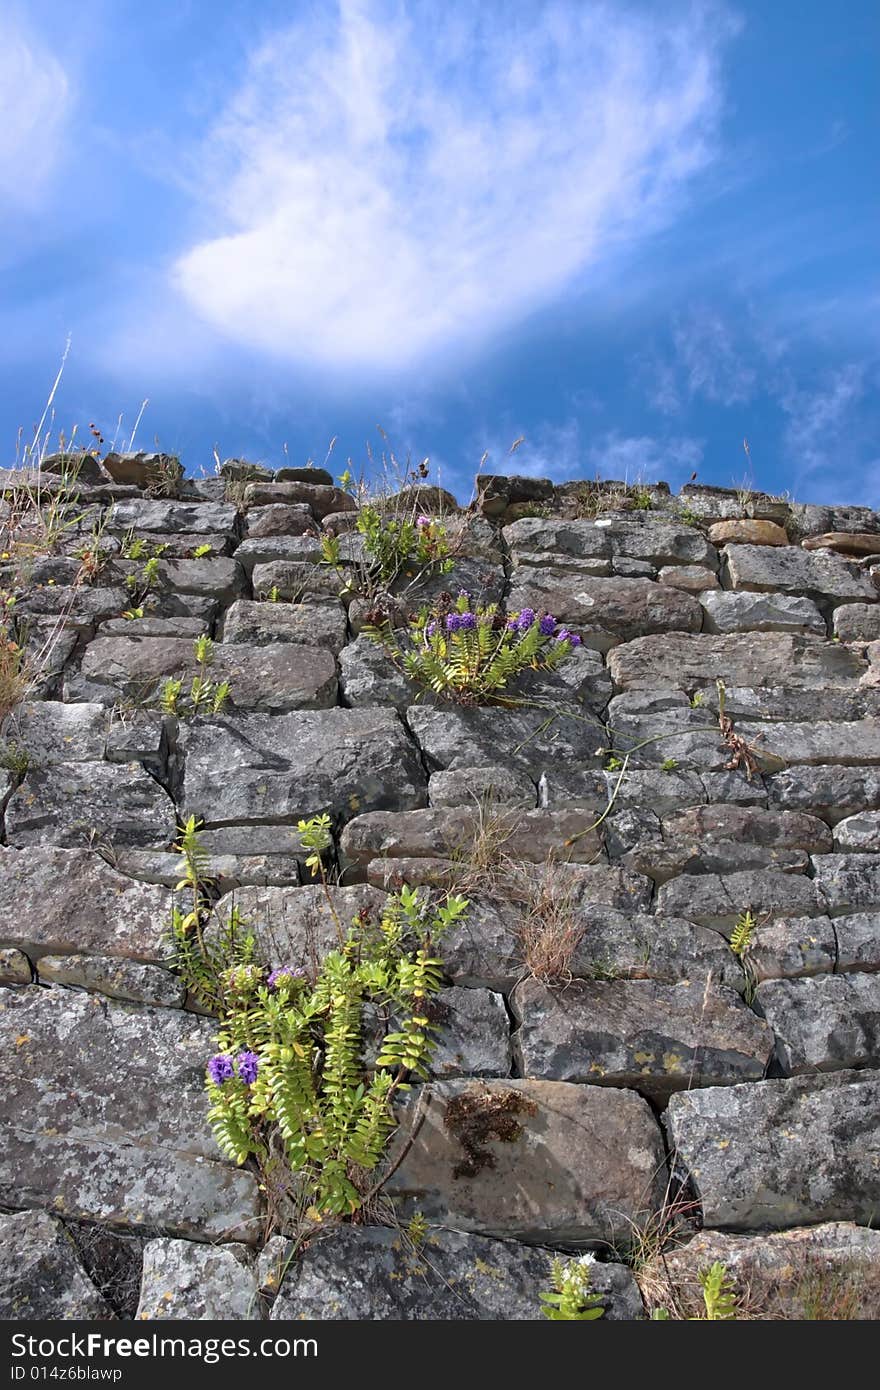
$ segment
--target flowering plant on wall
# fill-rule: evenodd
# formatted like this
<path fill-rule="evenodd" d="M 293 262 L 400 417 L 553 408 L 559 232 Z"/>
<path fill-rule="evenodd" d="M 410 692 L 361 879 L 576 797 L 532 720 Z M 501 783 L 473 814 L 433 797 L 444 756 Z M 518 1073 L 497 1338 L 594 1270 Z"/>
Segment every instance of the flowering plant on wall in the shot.
<path fill-rule="evenodd" d="M 380 645 L 411 681 L 436 694 L 462 704 L 502 702 L 506 688 L 515 676 L 524 669 L 555 670 L 582 641 L 551 615 L 526 608 L 508 616 L 500 613 L 496 604 L 472 605 L 470 594 L 463 590 L 454 602 L 449 594 L 441 594 L 433 608 L 423 608 L 407 630 L 399 631 L 379 612 L 363 631 Z"/>

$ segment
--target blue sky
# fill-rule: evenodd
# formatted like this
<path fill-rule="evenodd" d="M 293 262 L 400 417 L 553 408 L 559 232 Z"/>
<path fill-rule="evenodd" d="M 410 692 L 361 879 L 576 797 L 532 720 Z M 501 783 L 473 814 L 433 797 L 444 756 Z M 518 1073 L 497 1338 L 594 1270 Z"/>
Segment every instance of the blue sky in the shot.
<path fill-rule="evenodd" d="M 465 499 L 484 450 L 488 469 L 555 477 L 594 476 L 741 483 L 812 500 L 880 503 L 878 193 L 880 13 L 875 0 L 687 3 L 347 0 L 337 3 L 137 0 L 5 0 L 0 13 L 0 434 L 12 459 L 18 429 L 33 430 L 70 335 L 71 346 L 56 404 L 56 424 L 127 439 L 146 398 L 136 443 L 179 452 L 189 471 L 212 471 L 212 451 L 271 463 L 322 461 L 334 436 L 337 472 L 381 449 L 380 424 L 400 455 L 428 456 L 439 479 Z"/>

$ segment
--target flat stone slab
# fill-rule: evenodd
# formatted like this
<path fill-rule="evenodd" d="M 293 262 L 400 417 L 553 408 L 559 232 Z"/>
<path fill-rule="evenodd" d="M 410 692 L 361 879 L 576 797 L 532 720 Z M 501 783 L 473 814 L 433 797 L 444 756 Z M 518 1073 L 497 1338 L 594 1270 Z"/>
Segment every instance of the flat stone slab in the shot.
<path fill-rule="evenodd" d="M 10 1206 L 49 1207 L 66 1218 L 91 1220 L 122 1228 L 147 1228 L 199 1239 L 254 1240 L 259 1197 L 254 1177 L 221 1161 L 207 1123 L 204 1065 L 213 1048 L 214 1022 L 179 1010 L 128 1006 L 66 989 L 32 987 L 0 993 L 0 1202 Z"/>
<path fill-rule="evenodd" d="M 115 870 L 93 851 L 41 845 L 24 848 L 0 847 L 0 940 L 17 947 L 33 958 L 48 954 L 103 954 L 109 956 L 154 961 L 164 957 L 163 937 L 170 919 L 172 896 L 168 889 L 136 882 Z"/>
<path fill-rule="evenodd" d="M 508 610 L 513 611 L 528 607 L 554 614 L 558 620 L 571 625 L 580 633 L 586 645 L 600 651 L 648 634 L 678 631 L 699 632 L 702 621 L 702 608 L 690 593 L 641 578 L 609 578 L 560 574 L 525 567 L 514 572 L 512 588 L 508 598 Z"/>
<path fill-rule="evenodd" d="M 511 1009 L 519 1027 L 512 1037 L 518 1068 L 526 1077 L 630 1087 L 659 1102 L 681 1088 L 730 1084 L 763 1076 L 773 1048 L 773 1035 L 733 991 L 716 990 L 699 980 L 670 985 L 647 981 L 577 981 L 552 989 L 531 978 L 518 985 L 510 997 Z"/>
<path fill-rule="evenodd" d="M 833 1071 L 880 1066 L 880 974 L 855 972 L 805 978 L 768 981 L 759 985 L 756 994 L 757 1006 L 775 1033 L 778 1058 L 786 1073 L 793 1075 L 822 1071 Z"/>
<path fill-rule="evenodd" d="M 415 1246 L 404 1232 L 388 1228 L 345 1226 L 310 1241 L 304 1252 L 290 1263 L 271 1314 L 273 1320 L 432 1320 L 459 1321 L 478 1320 L 519 1321 L 543 1318 L 539 1294 L 548 1287 L 551 1254 L 525 1245 L 431 1227 L 422 1242 Z M 636 1320 L 643 1316 L 641 1299 L 633 1277 L 623 1264 L 591 1264 L 590 1287 L 598 1294 L 606 1320 Z"/>
<path fill-rule="evenodd" d="M 838 971 L 859 970 L 880 971 L 880 911 L 851 914 L 835 917 L 832 922 L 837 944 L 837 967 Z"/>
<path fill-rule="evenodd" d="M 576 719 L 564 713 L 555 716 L 542 709 L 460 708 L 434 708 L 414 704 L 406 711 L 406 721 L 432 769 L 445 770 L 482 765 L 496 765 L 501 754 L 507 765 L 534 777 L 540 776 L 545 767 L 580 765 L 598 757 L 598 749 L 607 744 L 607 732 L 598 719 L 580 716 Z"/>
<path fill-rule="evenodd" d="M 155 965 L 105 956 L 65 955 L 45 955 L 38 959 L 38 978 L 42 982 L 71 986 L 93 991 L 115 998 L 143 1003 L 160 1007 L 183 1007 L 186 991 L 182 981 L 168 970 Z"/>
<path fill-rule="evenodd" d="M 364 811 L 416 809 L 426 803 L 426 777 L 418 752 L 395 713 L 385 709 L 347 710 L 339 708 L 274 715 L 254 715 L 189 722 L 180 729 L 180 743 L 184 752 L 183 815 L 196 814 L 210 824 L 258 822 L 277 823 L 294 821 L 326 811 L 342 822 Z"/>
<path fill-rule="evenodd" d="M 814 881 L 827 903 L 827 909 L 832 917 L 866 909 L 880 910 L 880 854 L 830 854 L 813 856 Z"/>
<path fill-rule="evenodd" d="M 863 601 L 877 597 L 877 592 L 869 576 L 857 565 L 837 555 L 821 551 L 811 552 L 792 546 L 777 549 L 764 546 L 730 545 L 725 550 L 724 563 L 730 587 L 736 590 L 769 591 L 799 595 L 814 595 L 827 599 Z"/>
<path fill-rule="evenodd" d="M 875 1221 L 880 1199 L 880 1136 L 876 1122 L 880 1097 L 880 1079 L 870 1072 L 850 1072 L 818 1077 L 801 1077 L 677 1093 L 670 1101 L 665 1120 L 671 1145 L 690 1174 L 707 1227 L 736 1230 L 782 1229 L 823 1221 L 852 1221 L 867 1225 Z"/>
<path fill-rule="evenodd" d="M 753 943 L 748 952 L 748 970 L 755 981 L 786 979 L 830 973 L 836 969 L 838 954 L 836 930 L 828 916 L 814 916 L 798 918 L 782 918 L 759 924 L 753 935 Z"/>
<path fill-rule="evenodd" d="M 825 620 L 814 602 L 804 597 L 775 594 L 768 595 L 716 590 L 701 594 L 700 599 L 705 615 L 703 630 L 707 632 L 726 633 L 753 631 L 778 631 L 816 634 L 824 638 L 827 632 Z"/>
<path fill-rule="evenodd" d="M 114 1320 L 113 1312 L 85 1272 L 71 1238 L 59 1220 L 43 1212 L 21 1211 L 8 1215 L 0 1215 L 0 1320 L 16 1322 L 46 1320 Z"/>
<path fill-rule="evenodd" d="M 847 603 L 835 609 L 833 615 L 833 634 L 843 642 L 870 642 L 880 639 L 880 604 L 875 603 Z"/>
<path fill-rule="evenodd" d="M 839 851 L 850 852 L 854 851 L 880 853 L 880 811 L 866 811 L 844 819 L 837 824 L 834 831 L 834 848 Z"/>
<path fill-rule="evenodd" d="M 665 1164 L 659 1131 L 646 1101 L 628 1091 L 555 1082 L 511 1080 L 479 1082 L 461 1080 L 435 1083 L 412 1093 L 399 1133 L 388 1154 L 391 1163 L 420 1120 L 413 1143 L 384 1190 L 398 1199 L 404 1223 L 412 1212 L 420 1209 L 429 1222 L 533 1244 L 626 1241 L 626 1219 L 658 1206 L 665 1184 Z"/>
<path fill-rule="evenodd" d="M 236 530 L 238 514 L 234 506 L 221 503 L 168 500 L 128 499 L 114 503 L 110 510 L 106 525 L 111 534 L 130 530 L 166 533 L 232 533 Z"/>
<path fill-rule="evenodd" d="M 774 522 L 765 520 L 732 519 L 717 522 L 709 527 L 709 538 L 715 545 L 724 545 L 729 543 L 754 545 L 789 546 L 789 539 L 785 530 Z"/>
<path fill-rule="evenodd" d="M 139 1303 L 135 1317 L 139 1320 L 248 1320 L 262 1317 L 256 1277 L 252 1264 L 241 1247 L 199 1244 L 186 1240 L 159 1238 L 145 1242 L 143 1252 L 143 1269 Z"/>
<path fill-rule="evenodd" d="M 99 761 L 104 758 L 109 726 L 108 711 L 101 704 L 69 704 L 53 701 L 28 701 L 20 705 L 3 724 L 3 741 L 25 755 L 29 766 L 44 767 L 71 762 Z"/>
<path fill-rule="evenodd" d="M 767 871 L 744 871 L 725 875 L 707 874 L 683 875 L 662 885 L 657 892 L 656 910 L 658 914 L 682 917 L 729 935 L 741 913 L 749 908 L 766 920 L 782 917 L 803 917 L 824 915 L 828 910 L 826 900 L 816 883 L 802 875 Z"/>
<path fill-rule="evenodd" d="M 781 684 L 796 688 L 843 684 L 860 677 L 868 666 L 843 644 L 822 643 L 818 639 L 786 633 L 759 633 L 720 635 L 681 632 L 640 637 L 615 648 L 608 655 L 608 668 L 617 685 L 623 689 L 667 687 L 670 672 L 674 672 L 677 685 L 685 691 L 714 686 L 719 677 L 729 686 L 772 686 Z M 765 550 L 765 554 L 779 553 Z"/>
<path fill-rule="evenodd" d="M 264 603 L 238 599 L 225 613 L 223 623 L 223 642 L 263 646 L 273 643 L 292 643 L 310 648 L 325 647 L 336 656 L 346 644 L 347 625 L 345 611 L 341 605 L 331 603 L 321 604 Z"/>
<path fill-rule="evenodd" d="M 326 708 L 335 704 L 337 687 L 335 662 L 331 650 L 283 642 L 272 646 L 225 642 L 214 647 L 208 678 L 216 683 L 226 680 L 230 683 L 229 706 L 240 709 L 283 711 L 302 708 Z M 65 687 L 69 699 L 83 693 L 110 702 L 126 697 L 142 703 L 158 703 L 167 678 L 182 678 L 184 696 L 198 671 L 192 641 L 181 638 L 98 637 L 86 648 L 78 677 L 72 676 Z"/>
<path fill-rule="evenodd" d="M 71 848 L 118 845 L 145 848 L 165 848 L 176 842 L 177 818 L 174 803 L 161 785 L 137 762 L 123 764 L 71 762 L 30 770 L 9 798 L 5 813 L 7 843 L 14 847 L 49 845 Z"/>
<path fill-rule="evenodd" d="M 441 991 L 429 1000 L 427 1011 L 432 1026 L 435 1045 L 428 1065 L 431 1078 L 442 1080 L 461 1077 L 507 1077 L 511 1069 L 510 1024 L 502 995 L 489 990 L 452 986 Z M 371 1067 L 378 1052 L 378 1045 L 386 1030 L 375 1015 L 366 1022 L 365 1060 Z M 391 1019 L 391 1029 L 399 1028 L 399 1020 Z"/>
<path fill-rule="evenodd" d="M 843 819 L 860 812 L 880 808 L 880 770 L 874 767 L 824 766 L 795 766 L 776 773 L 767 781 L 768 804 L 784 809 L 803 810 L 819 816 L 833 826 Z"/>
<path fill-rule="evenodd" d="M 363 869 L 375 858 L 423 857 L 437 855 L 466 861 L 485 821 L 479 807 L 449 807 L 400 812 L 371 812 L 349 821 L 340 838 L 340 855 L 345 864 Z M 543 863 L 550 855 L 565 856 L 570 862 L 591 863 L 601 856 L 602 844 L 599 833 L 591 828 L 596 818 L 590 813 L 572 809 L 557 811 L 512 809 L 497 812 L 494 832 L 503 844 L 505 854 L 517 861 Z"/>
<path fill-rule="evenodd" d="M 757 749 L 761 758 L 771 754 L 787 765 L 849 765 L 857 767 L 880 764 L 880 719 L 864 719 L 857 722 L 821 721 L 806 723 L 775 722 L 771 726 L 737 721 L 736 732 L 752 745 L 760 737 Z"/>
<path fill-rule="evenodd" d="M 0 985 L 26 985 L 31 983 L 32 975 L 31 963 L 26 955 L 16 948 L 1 948 L 0 953 Z"/>
<path fill-rule="evenodd" d="M 502 764 L 495 767 L 488 766 L 436 772 L 429 777 L 428 788 L 429 801 L 432 807 L 473 806 L 480 804 L 531 809 L 536 808 L 537 794 L 535 783 L 526 774 L 515 771 Z"/>
<path fill-rule="evenodd" d="M 723 1262 L 733 1279 L 738 1300 L 745 1311 L 765 1318 L 791 1320 L 880 1319 L 880 1286 L 877 1275 L 880 1264 L 880 1233 L 846 1222 L 835 1222 L 763 1235 L 739 1236 L 716 1231 L 699 1232 L 685 1247 L 666 1251 L 654 1272 L 662 1282 L 655 1301 L 668 1304 L 673 1296 L 683 1314 L 701 1318 L 705 1312 L 699 1275 L 717 1261 Z"/>
<path fill-rule="evenodd" d="M 623 556 L 646 561 L 657 567 L 676 564 L 717 566 L 717 553 L 698 529 L 655 517 L 629 518 L 619 517 L 603 517 L 596 520 L 565 520 L 537 518 L 524 518 L 504 527 L 503 536 L 516 565 L 553 565 Z"/>

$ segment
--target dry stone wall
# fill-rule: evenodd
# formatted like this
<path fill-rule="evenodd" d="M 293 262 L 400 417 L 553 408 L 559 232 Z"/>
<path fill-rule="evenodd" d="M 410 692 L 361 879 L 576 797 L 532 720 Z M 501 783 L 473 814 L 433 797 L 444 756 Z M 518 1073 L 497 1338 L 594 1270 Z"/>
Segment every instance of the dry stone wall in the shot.
<path fill-rule="evenodd" d="M 427 487 L 389 500 L 389 508 L 444 513 L 455 564 L 400 598 L 398 616 L 443 590 L 551 612 L 583 640 L 559 672 L 523 677 L 511 707 L 462 707 L 423 699 L 362 631 L 366 611 L 319 558 L 322 528 L 339 535 L 344 565 L 362 556 L 355 501 L 319 468 L 175 481 L 171 498 L 154 496 L 162 458 L 113 455 L 80 475 L 80 520 L 48 552 L 0 560 L 0 580 L 40 673 L 35 689 L 4 722 L 0 864 L 0 1200 L 2 1317 L 537 1318 L 549 1250 L 597 1250 L 594 1284 L 610 1318 L 644 1317 L 642 1296 L 621 1254 L 674 1193 L 696 1233 L 671 1260 L 684 1289 L 713 1257 L 772 1286 L 775 1315 L 807 1316 L 792 1270 L 819 1271 L 856 1290 L 841 1316 L 876 1315 L 880 1267 L 880 917 L 880 514 L 858 507 L 825 508 L 691 484 L 682 491 L 485 476 L 470 509 Z M 263 1199 L 254 1174 L 224 1162 L 207 1127 L 203 1079 L 216 1024 L 190 1007 L 162 945 L 178 874 L 175 827 L 189 814 L 201 818 L 221 916 L 236 904 L 270 960 L 294 965 L 334 932 L 305 869 L 296 821 L 325 810 L 333 817 L 340 915 L 349 917 L 399 883 L 441 885 L 467 870 L 470 913 L 443 946 L 446 975 L 432 1076 L 402 1110 L 389 1189 L 402 1225 L 417 1211 L 429 1222 L 427 1255 L 384 1226 L 343 1226 L 315 1238 L 288 1268 L 284 1238 L 265 1239 Z M 171 718 L 156 707 L 164 681 L 194 674 L 193 640 L 203 633 L 216 639 L 212 678 L 230 681 L 230 703 L 216 717 Z M 528 943 L 557 910 L 571 933 L 562 981 L 526 969 Z M 165 547 L 133 615 L 144 560 L 128 558 L 132 538 Z M 103 527 L 101 565 L 84 581 L 81 550 L 96 523 Z M 747 910 L 757 924 L 745 959 L 731 950 L 730 937 Z"/>

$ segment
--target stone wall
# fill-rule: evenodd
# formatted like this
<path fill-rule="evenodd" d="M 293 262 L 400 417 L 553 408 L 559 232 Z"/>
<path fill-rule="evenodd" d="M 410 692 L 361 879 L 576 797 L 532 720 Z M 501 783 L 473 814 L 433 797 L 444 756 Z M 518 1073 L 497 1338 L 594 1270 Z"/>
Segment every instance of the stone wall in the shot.
<path fill-rule="evenodd" d="M 611 1318 L 643 1317 L 642 1297 L 622 1254 L 672 1200 L 697 1234 L 672 1259 L 681 1294 L 714 1257 L 767 1282 L 785 1316 L 804 1316 L 792 1269 L 853 1283 L 856 1315 L 880 1280 L 880 1106 L 880 514 L 858 507 L 825 508 L 695 485 L 682 489 L 484 477 L 470 509 L 428 487 L 389 499 L 388 508 L 444 512 L 455 566 L 401 598 L 401 612 L 444 589 L 551 612 L 584 641 L 558 673 L 524 678 L 516 707 L 464 708 L 422 700 L 360 629 L 365 614 L 319 557 L 321 527 L 339 534 L 347 563 L 359 558 L 354 501 L 317 468 L 174 482 L 161 497 L 162 460 L 114 454 L 80 474 L 79 520 L 42 552 L 6 553 L 0 579 L 41 677 L 5 725 L 0 862 L 0 1220 L 2 1316 L 285 1317 L 537 1318 L 549 1250 L 596 1250 L 595 1285 Z M 191 1009 L 162 955 L 179 860 L 172 847 L 181 818 L 201 817 L 222 915 L 233 901 L 277 960 L 295 963 L 324 921 L 294 826 L 320 810 L 333 815 L 341 913 L 350 915 L 397 883 L 442 884 L 471 856 L 468 921 L 442 948 L 447 972 L 432 1082 L 413 1093 L 394 1144 L 406 1150 L 388 1185 L 402 1225 L 418 1210 L 430 1224 L 423 1252 L 386 1226 L 345 1226 L 314 1238 L 280 1282 L 285 1240 L 265 1242 L 262 1197 L 253 1174 L 222 1162 L 206 1124 L 203 1079 L 215 1023 Z M 221 716 L 173 719 L 155 707 L 165 678 L 192 675 L 194 637 L 215 637 L 214 678 L 230 680 L 231 702 Z M 551 899 L 574 933 L 565 981 L 547 984 L 524 967 L 524 941 Z M 131 538 L 165 547 L 145 592 Z M 746 910 L 757 924 L 745 967 L 728 942 Z M 84 575 L 82 552 L 100 525 L 101 565 Z"/>

